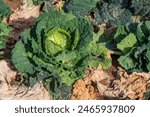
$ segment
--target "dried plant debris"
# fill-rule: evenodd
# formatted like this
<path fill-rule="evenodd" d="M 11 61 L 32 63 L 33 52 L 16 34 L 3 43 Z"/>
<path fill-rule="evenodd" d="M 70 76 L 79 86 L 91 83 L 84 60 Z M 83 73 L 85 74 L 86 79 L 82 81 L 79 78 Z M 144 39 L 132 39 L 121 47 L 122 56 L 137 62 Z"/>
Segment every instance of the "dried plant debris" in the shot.
<path fill-rule="evenodd" d="M 36 18 L 39 16 L 40 12 L 40 6 L 35 6 L 31 0 L 23 0 L 21 5 L 16 9 L 15 9 L 11 15 L 10 15 L 9 19 L 9 23 L 13 28 L 18 29 L 24 29 L 30 27 L 34 23 Z"/>
<path fill-rule="evenodd" d="M 120 68 L 118 72 L 120 79 L 121 80 L 116 80 L 112 83 L 114 83 L 116 88 L 117 88 L 121 91 L 124 92 L 125 95 L 123 96 L 127 97 L 131 99 L 144 99 L 144 94 L 147 92 L 150 85 L 150 73 L 143 73 L 145 72 L 141 73 L 133 72 L 132 74 L 128 75 L 125 70 L 121 69 Z"/>
<path fill-rule="evenodd" d="M 5 60 L 1 60 L 0 63 L 0 99 L 18 99 L 16 100 L 21 99 L 19 100 L 24 99 L 26 100 L 31 99 L 38 100 L 49 99 L 47 100 L 52 99 L 48 92 L 47 91 L 43 86 L 41 82 L 36 84 L 31 88 L 27 87 L 23 85 L 21 85 L 14 83 L 12 85 L 12 83 L 17 77 L 17 72 L 13 70 L 13 69 L 10 64 L 11 63 L 6 62 Z"/>
<path fill-rule="evenodd" d="M 78 80 L 74 85 L 73 88 L 73 92 L 71 98 L 71 100 L 91 100 L 102 99 L 101 95 L 100 94 L 96 88 L 95 90 L 95 87 L 90 84 L 89 85 L 84 82 L 86 81 L 82 80 Z"/>
<path fill-rule="evenodd" d="M 23 0 L 2 0 L 13 10 L 17 9 L 22 3 Z"/>
<path fill-rule="evenodd" d="M 5 3 L 13 10 L 12 12 L 7 19 L 6 19 L 3 21 L 7 23 L 12 27 L 13 31 L 12 29 L 12 34 L 10 39 L 7 44 L 7 47 L 10 49 L 12 49 L 17 40 L 19 40 L 19 39 L 21 32 L 22 32 L 26 29 L 31 27 L 35 22 L 36 18 L 40 15 L 40 6 L 38 5 L 34 5 L 32 1 L 33 0 L 17 0 L 19 1 L 13 0 L 14 1 L 9 0 L 5 0 Z"/>
<path fill-rule="evenodd" d="M 109 78 L 107 72 L 102 71 L 104 70 L 99 69 L 93 70 L 94 69 L 89 69 L 88 71 L 87 69 L 87 74 L 85 78 L 83 80 L 79 80 L 75 83 L 73 87 L 71 99 L 78 100 L 80 99 L 85 100 L 91 100 L 104 99 L 104 97 L 101 93 L 100 94 L 98 89 L 97 86 L 97 82 L 102 81 L 104 83 L 103 87 L 104 89 L 102 90 L 106 90 L 108 85 L 110 81 L 108 78 Z"/>
<path fill-rule="evenodd" d="M 72 95 L 71 99 L 80 99 L 85 100 L 90 99 L 88 100 L 102 99 L 127 99 L 125 98 L 134 99 L 144 99 L 144 95 L 147 91 L 148 93 L 148 89 L 150 82 L 150 73 L 137 73 L 135 72 L 129 75 L 128 75 L 126 71 L 120 68 L 119 69 L 117 73 L 116 72 L 117 76 L 115 76 L 115 77 L 107 71 L 101 70 L 103 69 L 90 70 L 93 71 L 89 74 L 82 80 L 77 81 L 74 85 L 73 88 Z"/>

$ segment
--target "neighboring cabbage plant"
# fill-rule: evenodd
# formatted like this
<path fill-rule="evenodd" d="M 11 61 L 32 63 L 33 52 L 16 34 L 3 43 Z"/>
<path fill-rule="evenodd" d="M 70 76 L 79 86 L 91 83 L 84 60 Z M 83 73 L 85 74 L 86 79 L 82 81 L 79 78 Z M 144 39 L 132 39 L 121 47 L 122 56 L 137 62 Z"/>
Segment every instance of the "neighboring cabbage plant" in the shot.
<path fill-rule="evenodd" d="M 98 38 L 98 34 L 93 33 L 93 27 L 91 22 L 83 18 L 76 18 L 71 14 L 60 13 L 56 11 L 50 11 L 49 13 L 45 13 L 38 18 L 36 24 L 32 28 L 27 30 L 23 32 L 21 36 L 21 40 L 16 43 L 15 47 L 12 52 L 12 60 L 14 64 L 23 77 L 27 77 L 28 78 L 25 82 L 30 85 L 32 85 L 38 81 L 43 80 L 43 82 L 46 87 L 53 95 L 55 99 L 68 99 L 73 83 L 77 80 L 84 77 L 87 68 L 95 68 L 99 66 L 99 63 L 105 70 L 111 66 L 111 60 L 109 56 L 109 50 L 102 45 L 96 43 Z"/>
<path fill-rule="evenodd" d="M 129 7 L 129 3 L 127 2 L 130 0 L 102 0 L 100 1 L 99 1 L 96 8 L 98 9 L 96 10 L 95 11 L 96 17 L 96 21 L 100 23 L 106 23 L 110 25 L 108 26 L 112 26 L 117 27 L 121 25 L 125 25 L 127 23 L 133 21 L 131 20 L 132 12 L 131 14 L 130 10 L 126 9 Z"/>
<path fill-rule="evenodd" d="M 133 71 L 142 71 L 149 72 L 150 70 L 150 21 L 146 21 L 145 23 L 141 23 L 137 25 L 138 24 L 129 24 L 125 26 L 122 26 L 117 29 L 117 31 L 114 36 L 114 39 L 117 44 L 117 49 L 121 51 L 122 52 L 122 56 L 118 59 L 120 65 L 126 69 L 126 70 Z"/>
<path fill-rule="evenodd" d="M 130 11 L 131 10 L 133 14 L 133 15 L 140 16 L 141 20 L 144 19 L 150 19 L 150 0 L 132 0 L 131 3 Z"/>

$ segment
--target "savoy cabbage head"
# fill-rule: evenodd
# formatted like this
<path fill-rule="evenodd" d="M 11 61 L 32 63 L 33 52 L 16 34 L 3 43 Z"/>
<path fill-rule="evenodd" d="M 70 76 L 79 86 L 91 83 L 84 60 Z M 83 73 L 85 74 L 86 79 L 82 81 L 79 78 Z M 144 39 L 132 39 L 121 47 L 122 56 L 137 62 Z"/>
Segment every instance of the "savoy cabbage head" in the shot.
<path fill-rule="evenodd" d="M 60 13 L 56 11 L 52 11 L 49 13 L 45 13 L 38 18 L 36 24 L 30 29 L 24 31 L 21 37 L 21 40 L 17 42 L 12 52 L 12 60 L 14 64 L 18 70 L 21 74 L 28 77 L 28 83 L 31 85 L 38 81 L 43 80 L 44 84 L 47 88 L 49 90 L 53 93 L 55 98 L 63 99 L 68 98 L 69 94 L 68 92 L 70 91 L 73 83 L 77 80 L 83 77 L 86 69 L 90 67 L 97 67 L 101 62 L 101 66 L 107 69 L 111 64 L 111 59 L 106 56 L 108 51 L 104 46 L 96 44 L 96 39 L 98 39 L 93 32 L 93 27 L 91 22 L 83 18 L 76 18 L 71 14 Z"/>

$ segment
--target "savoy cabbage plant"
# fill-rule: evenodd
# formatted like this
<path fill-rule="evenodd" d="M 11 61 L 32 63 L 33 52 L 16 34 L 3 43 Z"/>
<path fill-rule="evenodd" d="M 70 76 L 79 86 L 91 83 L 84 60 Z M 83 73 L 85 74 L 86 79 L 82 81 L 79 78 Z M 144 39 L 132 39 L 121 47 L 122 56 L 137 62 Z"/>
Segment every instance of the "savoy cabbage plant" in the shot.
<path fill-rule="evenodd" d="M 23 32 L 21 36 L 21 40 L 16 43 L 15 47 L 12 52 L 12 60 L 15 66 L 22 75 L 22 77 L 28 77 L 27 82 L 31 85 L 42 79 L 44 84 L 47 88 L 53 95 L 55 99 L 65 99 L 69 98 L 69 93 L 74 82 L 79 79 L 83 77 L 87 68 L 91 68 L 98 67 L 99 63 L 105 70 L 111 66 L 111 60 L 109 56 L 108 57 L 109 50 L 101 44 L 97 44 L 98 34 L 93 33 L 93 27 L 91 22 L 83 18 L 77 18 L 70 14 L 60 13 L 56 11 L 52 11 L 49 13 L 45 13 L 38 18 L 36 24 L 32 28 L 27 30 Z"/>

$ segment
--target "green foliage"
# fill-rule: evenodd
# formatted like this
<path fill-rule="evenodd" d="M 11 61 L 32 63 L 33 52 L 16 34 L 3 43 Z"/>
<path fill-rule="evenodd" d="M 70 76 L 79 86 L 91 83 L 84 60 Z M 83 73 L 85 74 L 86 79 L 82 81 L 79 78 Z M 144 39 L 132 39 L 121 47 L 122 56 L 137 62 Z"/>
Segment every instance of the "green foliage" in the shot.
<path fill-rule="evenodd" d="M 6 48 L 6 43 L 7 39 L 9 36 L 11 31 L 10 27 L 6 24 L 2 23 L 3 19 L 4 18 L 9 16 L 7 15 L 9 15 L 11 11 L 3 1 L 0 1 L 1 6 L 0 9 L 0 49 L 2 49 Z"/>
<path fill-rule="evenodd" d="M 132 4 L 130 8 L 133 14 L 136 15 L 140 15 L 142 17 L 149 17 L 150 19 L 150 1 L 148 0 L 132 0 L 131 3 Z"/>
<path fill-rule="evenodd" d="M 66 11 L 67 12 L 71 12 L 76 16 L 84 16 L 89 13 L 92 9 L 96 7 L 96 5 L 99 0 L 81 0 L 83 1 L 79 0 L 68 0 L 65 5 L 64 8 Z"/>
<path fill-rule="evenodd" d="M 119 26 L 124 25 L 127 23 L 132 23 L 137 17 L 140 18 L 136 21 L 144 21 L 148 19 L 150 19 L 150 9 L 149 11 L 150 4 L 149 0 L 110 0 L 83 0 L 85 1 L 77 0 L 66 0 L 64 5 L 63 6 L 64 12 L 68 13 L 70 12 L 74 15 L 78 17 L 84 17 L 87 15 L 89 16 L 92 12 L 93 16 L 91 17 L 95 19 L 93 20 L 97 22 L 95 23 L 106 23 L 110 26 L 118 27 Z M 38 5 L 42 3 L 42 0 L 37 0 L 33 0 L 34 4 L 36 4 Z M 47 3 L 50 1 L 46 0 L 43 0 L 46 4 Z M 134 18 L 132 17 L 135 16 Z M 45 6 L 46 8 L 46 5 Z"/>
<path fill-rule="evenodd" d="M 111 26 L 115 26 L 115 27 L 117 26 L 124 25 L 129 22 L 131 22 L 131 19 L 132 13 L 125 7 L 129 5 L 127 1 L 129 0 L 127 0 L 125 4 L 124 0 L 118 0 L 120 1 L 116 0 L 118 1 L 114 0 L 109 0 L 103 1 L 103 0 L 99 2 L 98 3 L 96 12 L 95 10 L 96 16 L 96 21 L 101 23 L 105 22 L 109 24 Z"/>
<path fill-rule="evenodd" d="M 146 21 L 145 23 L 136 25 L 129 24 L 123 27 L 118 28 L 118 29 L 114 37 L 115 42 L 116 40 L 117 45 L 117 49 L 119 49 L 123 54 L 118 60 L 120 65 L 126 69 L 128 70 L 135 71 L 146 71 L 146 72 L 150 71 L 150 36 L 150 21 Z"/>
<path fill-rule="evenodd" d="M 117 44 L 117 48 L 123 52 L 124 54 L 128 53 L 131 49 L 137 42 L 137 40 L 134 34 L 133 33 L 129 33 L 122 41 L 121 39 L 121 42 Z"/>
<path fill-rule="evenodd" d="M 97 9 L 99 9 L 95 11 L 96 16 L 97 16 L 96 20 L 101 23 L 106 22 L 111 26 L 117 26 L 117 27 L 121 25 L 125 25 L 126 23 L 130 23 L 134 22 L 133 17 L 134 16 L 138 17 L 139 15 L 139 21 L 144 21 L 150 19 L 150 1 L 148 0 L 102 0 L 98 2 Z"/>
<path fill-rule="evenodd" d="M 91 22 L 83 18 L 77 18 L 70 14 L 60 13 L 56 11 L 52 11 L 49 13 L 45 13 L 38 18 L 36 23 L 32 28 L 25 31 L 23 33 L 21 36 L 21 40 L 16 44 L 12 52 L 12 60 L 14 64 L 18 70 L 24 77 L 28 76 L 28 83 L 33 84 L 40 80 L 43 80 L 44 84 L 47 88 L 47 89 L 51 91 L 53 95 L 56 99 L 68 99 L 73 83 L 77 80 L 83 77 L 85 72 L 87 68 L 96 68 L 101 62 L 101 66 L 105 69 L 108 69 L 111 65 L 111 59 L 107 57 L 108 49 L 102 45 L 97 43 L 100 34 L 93 33 L 93 27 Z"/>
<path fill-rule="evenodd" d="M 11 29 L 7 24 L 1 23 L 0 24 L 0 49 L 5 49 L 6 47 L 6 43 L 7 39 L 10 35 Z"/>
<path fill-rule="evenodd" d="M 65 49 L 70 49 L 71 43 L 71 35 L 66 30 L 58 28 L 54 28 L 50 30 L 49 30 L 47 34 L 47 38 L 45 40 L 45 50 L 48 55 L 52 55 L 56 54 L 61 51 Z M 49 46 L 50 45 L 52 46 Z"/>
<path fill-rule="evenodd" d="M 150 4 L 149 0 L 88 0 L 84 1 L 76 0 L 67 0 L 64 6 L 64 11 L 67 12 L 71 12 L 76 16 L 81 17 L 81 16 L 83 17 L 91 12 L 95 13 L 94 14 L 94 17 L 92 16 L 96 22 L 97 23 L 106 23 L 110 26 L 118 27 L 119 26 L 127 24 L 125 23 L 130 23 L 134 22 L 133 16 L 141 18 L 137 21 L 144 21 L 148 19 L 150 19 Z"/>
<path fill-rule="evenodd" d="M 42 4 L 40 3 L 44 0 L 32 0 L 35 5 L 37 5 Z"/>
<path fill-rule="evenodd" d="M 0 3 L 0 21 L 1 23 L 4 17 L 8 17 L 8 15 L 9 15 L 11 11 L 9 7 L 2 1 L 4 0 L 1 0 Z"/>
<path fill-rule="evenodd" d="M 47 3 L 45 2 L 49 3 L 53 0 L 32 0 L 34 5 L 39 5 L 43 3 L 43 2 Z"/>
<path fill-rule="evenodd" d="M 54 99 L 69 99 L 72 86 L 76 80 L 83 78 L 85 74 L 85 71 L 89 68 L 97 68 L 100 64 L 103 69 L 108 69 L 111 65 L 111 61 L 110 54 L 114 53 L 118 55 L 121 53 L 118 61 L 121 66 L 127 70 L 131 71 L 150 71 L 150 21 L 143 21 L 150 19 L 150 4 L 149 0 L 81 0 L 65 0 L 63 8 L 64 12 L 62 11 L 61 13 L 56 10 L 58 6 L 52 5 L 53 0 L 27 0 L 27 5 L 41 5 L 42 10 L 49 13 L 43 13 L 37 20 L 33 27 L 24 31 L 21 36 L 21 40 L 18 41 L 12 51 L 12 61 L 24 80 L 24 83 L 30 86 L 32 86 L 39 81 L 43 81 L 44 86 L 49 90 L 50 94 L 53 95 Z M 6 48 L 6 39 L 10 34 L 11 29 L 8 25 L 2 23 L 3 18 L 8 16 L 11 10 L 0 0 L 1 7 L 0 8 L 0 49 Z M 118 27 L 116 32 L 114 32 L 109 35 L 102 35 L 104 30 L 100 28 L 99 33 L 94 33 L 93 23 L 94 21 L 94 25 L 99 26 L 100 23 L 105 23 L 110 25 L 107 26 L 114 27 Z M 141 19 L 137 22 L 145 22 L 139 24 L 133 23 L 133 16 Z M 149 98 L 149 93 L 146 93 L 147 97 L 145 98 Z"/>
<path fill-rule="evenodd" d="M 88 0 L 84 1 L 76 0 L 69 0 L 65 3 L 64 8 L 65 12 L 71 12 L 76 16 L 82 16 L 82 17 L 88 14 L 90 14 L 90 12 L 94 12 L 94 17 L 97 23 L 104 23 L 104 22 L 108 23 L 112 26 L 118 26 L 123 25 L 128 22 L 131 22 L 131 19 L 132 13 L 127 9 L 130 5 L 130 0 L 97 0 Z"/>

